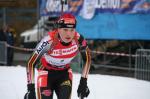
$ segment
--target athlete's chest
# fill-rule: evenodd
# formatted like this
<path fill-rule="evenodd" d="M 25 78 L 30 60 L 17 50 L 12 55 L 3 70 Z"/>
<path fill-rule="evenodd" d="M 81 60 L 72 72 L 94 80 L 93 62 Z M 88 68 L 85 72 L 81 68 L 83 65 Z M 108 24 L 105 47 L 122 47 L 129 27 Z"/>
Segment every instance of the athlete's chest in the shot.
<path fill-rule="evenodd" d="M 72 43 L 66 46 L 61 44 L 60 41 L 58 44 L 54 45 L 54 46 L 50 54 L 49 55 L 53 57 L 59 57 L 64 58 L 62 57 L 66 58 L 64 57 L 69 58 L 70 57 L 71 58 L 75 56 L 77 54 L 78 50 L 78 46 L 76 42 L 74 40 Z"/>
<path fill-rule="evenodd" d="M 45 59 L 48 63 L 53 65 L 60 66 L 67 64 L 69 64 L 76 55 L 77 55 L 78 51 L 78 47 L 77 43 L 73 43 L 68 46 L 65 46 L 61 44 L 58 44 L 54 46 L 51 52 L 44 55 Z"/>

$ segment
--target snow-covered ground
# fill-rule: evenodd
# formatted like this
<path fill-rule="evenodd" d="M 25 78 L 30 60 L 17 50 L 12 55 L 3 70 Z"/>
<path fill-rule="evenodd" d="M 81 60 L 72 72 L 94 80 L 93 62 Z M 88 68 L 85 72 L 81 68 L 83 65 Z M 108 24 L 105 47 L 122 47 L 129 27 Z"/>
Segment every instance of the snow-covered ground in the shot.
<path fill-rule="evenodd" d="M 89 76 L 88 83 L 91 93 L 87 99 L 150 99 L 150 82 L 146 81 L 139 80 L 131 78 L 115 76 L 103 75 L 98 75 L 100 74 L 94 75 L 90 74 Z M 23 99 L 24 95 L 26 91 L 26 72 L 24 67 L 18 66 L 12 67 L 4 66 L 0 66 L 0 99 Z M 76 92 L 80 77 L 80 74 L 74 74 L 73 89 L 72 95 L 72 99 L 78 99 L 77 94 Z M 56 96 L 53 98 L 56 99 Z"/>

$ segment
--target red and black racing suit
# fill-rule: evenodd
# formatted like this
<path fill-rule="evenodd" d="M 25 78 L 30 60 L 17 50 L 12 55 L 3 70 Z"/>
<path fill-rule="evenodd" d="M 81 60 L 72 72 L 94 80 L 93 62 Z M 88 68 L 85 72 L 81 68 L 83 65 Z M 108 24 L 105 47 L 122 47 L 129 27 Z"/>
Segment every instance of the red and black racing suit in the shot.
<path fill-rule="evenodd" d="M 81 53 L 82 57 L 84 61 L 84 67 L 82 73 L 82 77 L 86 77 L 86 79 L 89 72 L 90 66 L 90 56 L 88 47 L 85 39 L 80 34 L 76 32 L 75 35 L 74 39 L 69 43 L 67 44 L 60 41 L 60 38 L 57 30 L 54 31 L 50 32 L 49 32 L 47 36 L 45 36 L 37 46 L 31 57 L 28 62 L 27 71 L 28 84 L 33 84 L 34 82 L 34 69 L 36 65 L 40 63 L 41 64 L 38 68 L 37 88 L 37 93 L 38 99 L 53 99 L 53 92 L 55 91 L 58 98 L 59 99 L 70 99 L 71 95 L 72 85 L 72 71 L 70 68 L 70 63 L 73 58 L 77 55 L 80 50 L 84 50 Z"/>

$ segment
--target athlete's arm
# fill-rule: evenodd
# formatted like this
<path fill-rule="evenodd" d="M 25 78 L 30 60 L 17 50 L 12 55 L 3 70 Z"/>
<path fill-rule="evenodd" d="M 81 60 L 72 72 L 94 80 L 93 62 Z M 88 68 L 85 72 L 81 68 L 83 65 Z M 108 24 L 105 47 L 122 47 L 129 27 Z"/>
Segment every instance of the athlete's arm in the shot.
<path fill-rule="evenodd" d="M 87 45 L 87 43 L 83 36 L 81 35 L 80 34 L 79 40 L 78 38 L 80 48 L 80 52 L 83 60 L 83 64 L 82 77 L 87 78 L 89 73 L 91 63 L 91 59 L 90 50 Z"/>
<path fill-rule="evenodd" d="M 47 37 L 44 37 L 41 41 L 36 47 L 34 51 L 28 61 L 27 68 L 27 78 L 28 84 L 30 84 L 34 83 L 34 71 L 35 65 L 39 62 L 41 57 L 43 57 L 41 56 L 49 50 L 47 49 L 50 49 L 51 42 L 49 36 L 45 36 Z"/>

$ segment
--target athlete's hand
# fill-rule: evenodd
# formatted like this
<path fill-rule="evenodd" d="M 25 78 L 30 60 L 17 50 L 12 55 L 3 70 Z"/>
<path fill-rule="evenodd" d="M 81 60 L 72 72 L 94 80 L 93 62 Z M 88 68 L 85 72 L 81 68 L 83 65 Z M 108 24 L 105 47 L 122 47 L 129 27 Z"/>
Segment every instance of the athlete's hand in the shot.
<path fill-rule="evenodd" d="M 78 97 L 81 97 L 79 96 L 83 97 L 87 97 L 88 96 L 90 92 L 88 87 L 87 84 L 87 78 L 85 78 L 81 77 L 79 86 L 78 87 L 77 94 L 78 92 Z"/>
<path fill-rule="evenodd" d="M 28 84 L 27 86 L 28 90 L 29 91 L 25 94 L 24 99 L 36 99 L 35 89 L 35 85 L 33 84 Z"/>

